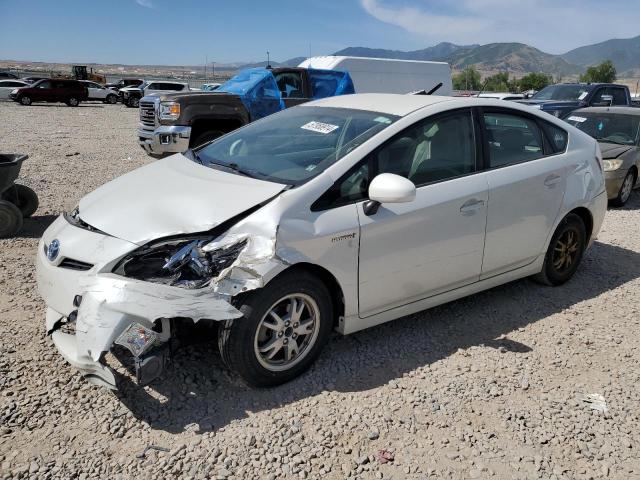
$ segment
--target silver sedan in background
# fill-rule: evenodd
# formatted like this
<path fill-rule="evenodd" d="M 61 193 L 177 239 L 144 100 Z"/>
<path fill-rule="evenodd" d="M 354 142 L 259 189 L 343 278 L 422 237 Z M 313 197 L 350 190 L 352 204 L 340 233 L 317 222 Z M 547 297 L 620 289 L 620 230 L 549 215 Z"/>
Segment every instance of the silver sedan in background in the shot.
<path fill-rule="evenodd" d="M 78 207 L 57 219 L 44 233 L 36 255 L 39 291 L 47 305 L 46 328 L 61 355 L 92 382 L 115 388 L 116 377 L 103 358 L 117 343 L 132 353 L 139 382 L 148 383 L 161 373 L 167 347 L 181 322 L 211 322 L 218 326 L 218 348 L 228 367 L 253 386 L 273 386 L 288 381 L 305 371 L 319 354 L 333 329 L 345 335 L 530 275 L 547 285 L 561 285 L 573 276 L 585 251 L 598 234 L 607 206 L 600 151 L 595 140 L 565 122 L 525 106 L 498 100 L 380 94 L 338 96 L 294 107 L 245 126 L 202 147 L 158 161 L 113 180 L 81 199 Z"/>

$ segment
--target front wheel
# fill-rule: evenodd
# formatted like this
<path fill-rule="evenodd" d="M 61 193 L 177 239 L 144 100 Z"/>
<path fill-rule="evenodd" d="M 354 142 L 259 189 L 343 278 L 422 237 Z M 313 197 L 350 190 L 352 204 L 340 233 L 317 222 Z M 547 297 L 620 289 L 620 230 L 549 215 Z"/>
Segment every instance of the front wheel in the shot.
<path fill-rule="evenodd" d="M 69 97 L 66 102 L 67 105 L 71 107 L 76 107 L 78 106 L 80 102 L 79 101 L 76 97 Z"/>
<path fill-rule="evenodd" d="M 264 288 L 245 295 L 238 302 L 237 308 L 245 315 L 241 318 L 227 321 L 219 332 L 218 342 L 222 358 L 229 368 L 249 384 L 258 387 L 276 386 L 291 380 L 307 370 L 319 354 L 330 334 L 332 323 L 332 306 L 329 293 L 323 282 L 306 272 L 298 271 L 284 274 L 270 283 Z"/>
<path fill-rule="evenodd" d="M 111 104 L 116 104 L 117 102 L 117 96 L 114 94 L 109 94 L 106 98 L 106 103 Z"/>
<path fill-rule="evenodd" d="M 23 95 L 22 97 L 21 95 L 19 102 L 20 100 L 21 105 L 27 106 L 31 105 L 32 101 L 32 99 L 27 95 Z"/>
<path fill-rule="evenodd" d="M 611 204 L 617 207 L 621 207 L 625 205 L 629 198 L 633 189 L 634 183 L 635 185 L 636 175 L 632 168 L 630 169 L 624 179 L 617 196 L 611 200 Z"/>
<path fill-rule="evenodd" d="M 537 282 L 552 286 L 557 286 L 566 282 L 573 276 L 579 265 L 586 247 L 586 229 L 583 221 L 578 215 L 570 213 L 563 219 L 553 235 L 546 254 L 542 271 L 533 277 Z"/>

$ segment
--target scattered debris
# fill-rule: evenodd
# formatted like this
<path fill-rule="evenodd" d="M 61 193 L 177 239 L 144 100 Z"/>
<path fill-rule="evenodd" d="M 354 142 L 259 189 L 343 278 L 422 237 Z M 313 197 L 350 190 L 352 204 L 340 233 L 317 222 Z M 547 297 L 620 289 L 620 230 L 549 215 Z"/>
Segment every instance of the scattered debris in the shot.
<path fill-rule="evenodd" d="M 395 457 L 394 458 L 394 453 L 388 450 L 384 449 L 380 449 L 377 453 L 376 457 L 379 463 L 384 464 L 389 463 L 394 461 Z"/>
<path fill-rule="evenodd" d="M 581 401 L 589 406 L 589 408 L 604 413 L 606 413 L 608 410 L 605 398 L 601 395 L 596 393 L 594 394 L 587 394 L 583 395 L 580 399 Z"/>
<path fill-rule="evenodd" d="M 136 455 L 137 458 L 141 459 L 145 458 L 146 454 L 149 450 L 154 450 L 162 452 L 169 452 L 171 451 L 167 448 L 154 445 L 148 445 L 142 452 Z"/>
<path fill-rule="evenodd" d="M 66 157 L 70 157 L 75 156 L 80 154 L 79 152 L 75 152 L 73 153 L 65 154 Z"/>

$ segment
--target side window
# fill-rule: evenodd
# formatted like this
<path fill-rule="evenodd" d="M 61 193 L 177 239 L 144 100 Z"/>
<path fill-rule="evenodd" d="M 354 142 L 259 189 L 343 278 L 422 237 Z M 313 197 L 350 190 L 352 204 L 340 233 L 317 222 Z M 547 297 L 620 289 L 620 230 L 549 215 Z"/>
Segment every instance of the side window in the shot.
<path fill-rule="evenodd" d="M 566 149 L 568 141 L 568 135 L 566 131 L 552 124 L 547 122 L 543 122 L 542 125 L 550 145 L 551 153 L 563 153 Z"/>
<path fill-rule="evenodd" d="M 542 144 L 542 135 L 536 123 L 532 120 L 515 114 L 495 113 L 484 113 L 484 121 L 489 145 L 490 167 L 492 168 L 519 163 L 540 158 L 544 155 Z"/>
<path fill-rule="evenodd" d="M 371 179 L 381 173 L 393 173 L 409 179 L 418 187 L 430 183 L 448 179 L 474 172 L 476 168 L 475 139 L 471 111 L 466 110 L 460 112 L 423 120 L 409 127 L 391 139 L 350 170 L 314 203 L 311 210 L 316 211 L 337 207 L 368 198 L 368 187 Z"/>
<path fill-rule="evenodd" d="M 301 75 L 299 72 L 283 72 L 275 75 L 276 82 L 283 98 L 303 98 L 304 94 Z"/>
<path fill-rule="evenodd" d="M 624 89 L 620 88 L 611 88 L 610 91 L 611 96 L 612 95 L 613 99 L 612 104 L 615 105 L 627 105 L 627 97 L 626 92 Z"/>
<path fill-rule="evenodd" d="M 159 88 L 159 84 L 156 83 L 152 83 L 148 85 L 147 89 L 150 90 L 158 90 Z"/>

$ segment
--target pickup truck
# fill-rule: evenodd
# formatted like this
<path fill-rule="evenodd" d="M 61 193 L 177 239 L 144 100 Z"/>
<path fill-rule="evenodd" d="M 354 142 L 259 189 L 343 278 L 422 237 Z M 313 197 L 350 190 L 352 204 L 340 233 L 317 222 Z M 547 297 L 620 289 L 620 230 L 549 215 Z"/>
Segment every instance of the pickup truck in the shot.
<path fill-rule="evenodd" d="M 169 81 L 146 81 L 137 86 L 131 86 L 120 89 L 119 92 L 121 96 L 122 103 L 128 107 L 133 108 L 138 108 L 139 106 L 140 99 L 146 95 L 162 93 L 183 91 L 188 92 L 190 88 L 188 83 Z"/>
<path fill-rule="evenodd" d="M 209 92 L 193 91 L 146 96 L 140 100 L 140 121 L 137 134 L 140 146 L 150 155 L 155 156 L 181 152 L 208 142 L 222 135 L 258 119 L 289 107 L 315 99 L 344 94 L 354 93 L 353 83 L 348 73 L 343 71 L 296 68 L 253 68 L 244 70 L 214 91 Z"/>
<path fill-rule="evenodd" d="M 532 106 L 560 118 L 566 118 L 573 110 L 590 106 L 633 106 L 629 88 L 624 85 L 600 83 L 564 83 L 547 86 L 528 99 L 517 102 Z"/>

